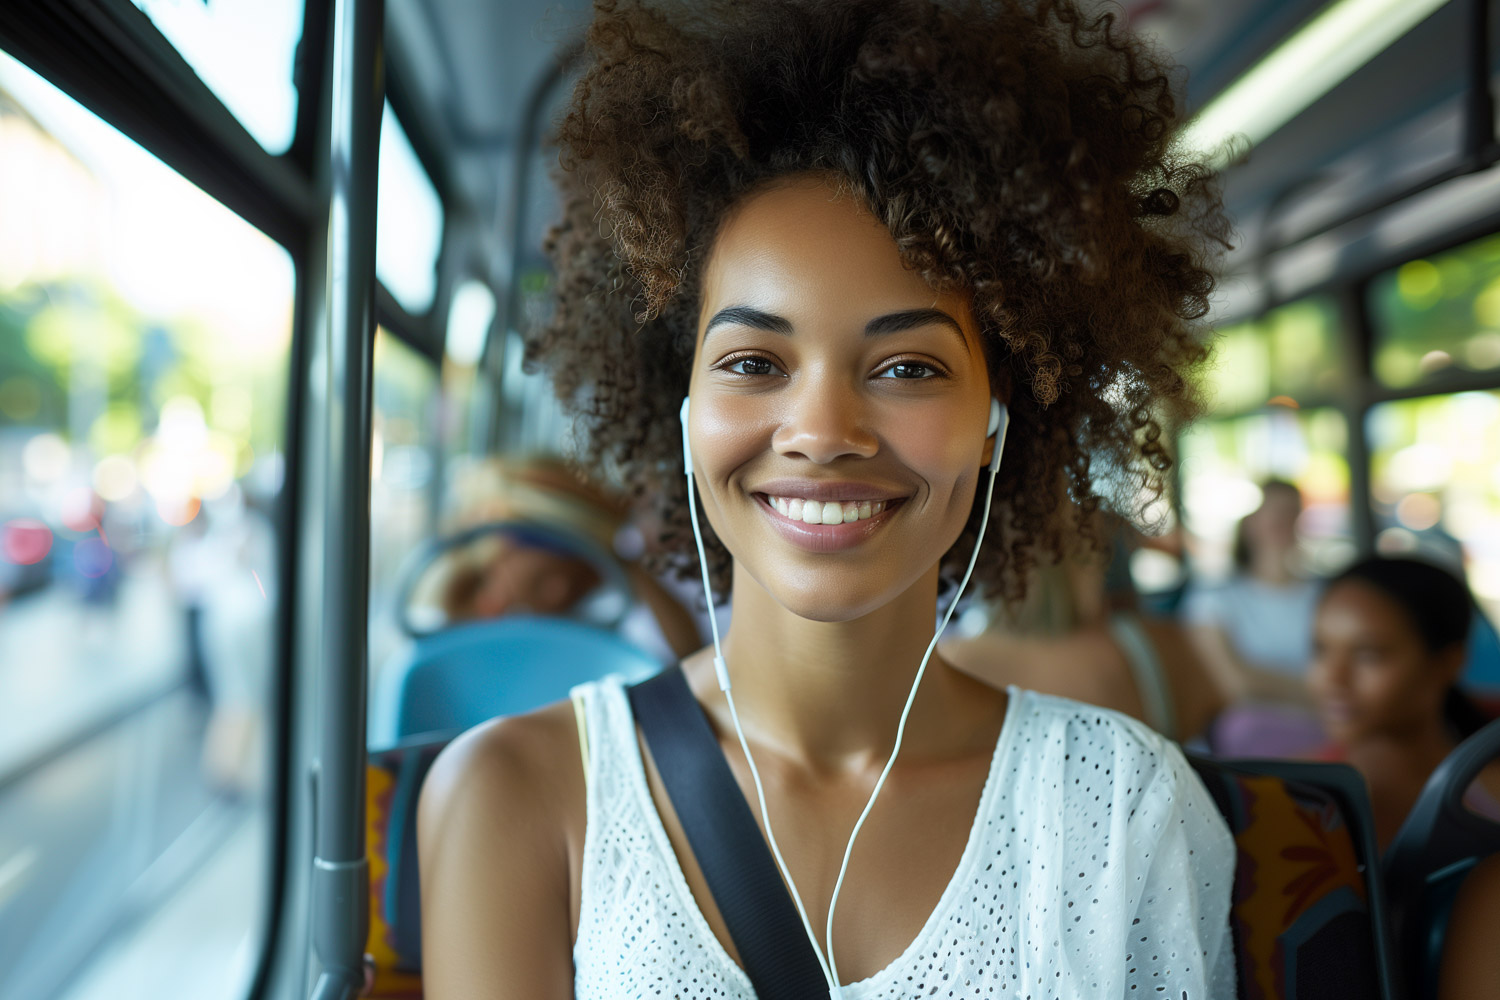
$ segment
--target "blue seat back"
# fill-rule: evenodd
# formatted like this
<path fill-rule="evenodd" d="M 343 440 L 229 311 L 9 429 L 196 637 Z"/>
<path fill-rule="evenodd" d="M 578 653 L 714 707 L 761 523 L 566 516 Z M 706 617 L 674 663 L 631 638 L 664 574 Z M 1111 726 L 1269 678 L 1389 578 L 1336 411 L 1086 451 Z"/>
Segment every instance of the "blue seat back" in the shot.
<path fill-rule="evenodd" d="M 386 663 L 377 678 L 369 720 L 368 745 L 373 749 L 386 749 L 416 734 L 463 730 L 497 716 L 521 713 L 565 697 L 573 686 L 617 672 L 635 680 L 660 668 L 660 662 L 611 632 L 576 621 L 556 618 L 515 616 L 461 625 L 416 637 Z"/>

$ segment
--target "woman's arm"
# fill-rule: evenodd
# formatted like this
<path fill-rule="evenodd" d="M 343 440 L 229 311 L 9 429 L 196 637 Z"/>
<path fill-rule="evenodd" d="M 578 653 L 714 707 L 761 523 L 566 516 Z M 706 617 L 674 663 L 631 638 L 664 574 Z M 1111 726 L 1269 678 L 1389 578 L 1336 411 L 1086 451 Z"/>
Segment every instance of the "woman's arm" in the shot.
<path fill-rule="evenodd" d="M 459 737 L 436 760 L 423 786 L 418 815 L 424 993 L 428 1000 L 569 1000 L 573 997 L 571 860 L 573 841 L 582 837 L 584 791 L 578 739 L 570 705 L 566 703 L 528 715 L 487 723 Z"/>
<path fill-rule="evenodd" d="M 1311 695 L 1303 678 L 1281 674 L 1246 662 L 1235 651 L 1226 632 L 1221 626 L 1210 624 L 1188 624 L 1184 630 L 1194 649 L 1224 698 L 1230 705 L 1246 700 L 1253 700 L 1307 706 L 1311 704 Z"/>
<path fill-rule="evenodd" d="M 1465 878 L 1451 912 L 1442 955 L 1438 983 L 1440 1000 L 1456 1000 L 1497 995 L 1500 991 L 1500 952 L 1494 947 L 1494 928 L 1500 920 L 1500 854 L 1482 860 Z"/>

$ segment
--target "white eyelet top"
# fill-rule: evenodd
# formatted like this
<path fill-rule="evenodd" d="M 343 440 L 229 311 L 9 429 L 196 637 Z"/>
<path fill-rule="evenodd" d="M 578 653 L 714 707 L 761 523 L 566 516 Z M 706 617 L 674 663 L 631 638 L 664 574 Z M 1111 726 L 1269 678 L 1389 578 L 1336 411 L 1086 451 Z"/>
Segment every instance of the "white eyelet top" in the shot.
<path fill-rule="evenodd" d="M 959 998 L 1216 1000 L 1236 995 L 1228 912 L 1235 857 L 1232 838 L 1208 795 L 1176 746 L 1129 717 L 1067 700 L 1009 688 L 1009 705 L 968 841 L 953 877 L 916 939 L 888 967 L 842 990 L 847 1000 L 908 1000 L 915 997 Z M 587 812 L 578 936 L 574 949 L 575 1000 L 643 998 L 754 1000 L 755 993 L 745 973 L 725 952 L 697 907 L 650 795 L 629 703 L 619 679 L 612 678 L 578 688 L 587 724 Z"/>

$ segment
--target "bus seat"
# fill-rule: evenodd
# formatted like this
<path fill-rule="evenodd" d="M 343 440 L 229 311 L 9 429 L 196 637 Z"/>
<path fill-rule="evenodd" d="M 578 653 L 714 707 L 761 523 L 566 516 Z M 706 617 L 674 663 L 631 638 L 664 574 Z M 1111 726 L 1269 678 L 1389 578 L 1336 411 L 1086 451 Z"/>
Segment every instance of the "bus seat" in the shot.
<path fill-rule="evenodd" d="M 1378 855 L 1372 813 L 1359 773 L 1344 765 L 1270 760 L 1229 760 L 1189 756 L 1226 821 L 1236 842 L 1237 862 L 1230 909 L 1240 1000 L 1300 1000 L 1333 996 L 1346 1000 L 1390 1000 L 1392 993 L 1383 886 L 1376 876 Z"/>
<path fill-rule="evenodd" d="M 369 755 L 366 771 L 366 840 L 370 866 L 370 920 L 366 951 L 374 971 L 373 989 L 363 995 L 387 1000 L 418 1000 L 422 995 L 420 964 L 420 897 L 416 840 L 416 807 L 421 784 L 439 752 L 457 733 L 452 732 L 422 736 Z"/>
<path fill-rule="evenodd" d="M 451 627 L 415 638 L 384 665 L 372 694 L 367 745 L 374 750 L 392 747 L 415 734 L 462 730 L 497 716 L 523 712 L 566 697 L 572 686 L 618 672 L 632 681 L 660 669 L 661 663 L 611 632 L 570 619 L 524 616 L 505 617 Z"/>
<path fill-rule="evenodd" d="M 1500 823 L 1477 815 L 1465 803 L 1465 794 L 1481 771 L 1500 756 L 1500 720 L 1495 720 L 1460 744 L 1431 775 L 1416 803 L 1391 842 L 1384 859 L 1385 879 L 1392 902 L 1400 973 L 1413 1000 L 1424 1000 L 1437 996 L 1437 977 L 1449 914 L 1464 878 L 1482 858 L 1500 852 Z"/>
<path fill-rule="evenodd" d="M 1384 901 L 1380 881 L 1370 877 L 1376 852 L 1372 818 L 1361 778 L 1346 765 L 1272 761 L 1230 761 L 1193 757 L 1192 763 L 1231 828 L 1238 851 L 1231 915 L 1240 997 L 1244 1000 L 1305 1000 L 1310 997 L 1339 996 L 1343 1000 L 1391 1000 L 1388 951 L 1385 935 Z M 416 846 L 416 805 L 421 783 L 437 754 L 457 733 L 453 731 L 419 736 L 370 755 L 367 770 L 367 841 L 370 858 L 370 931 L 366 949 L 375 967 L 373 996 L 382 1000 L 413 1000 L 420 997 L 420 901 Z"/>

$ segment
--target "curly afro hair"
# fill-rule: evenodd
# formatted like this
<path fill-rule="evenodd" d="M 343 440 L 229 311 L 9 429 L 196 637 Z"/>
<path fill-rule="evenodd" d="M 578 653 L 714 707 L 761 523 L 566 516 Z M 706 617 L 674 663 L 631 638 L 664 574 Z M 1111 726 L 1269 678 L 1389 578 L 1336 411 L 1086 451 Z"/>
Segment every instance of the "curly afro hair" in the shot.
<path fill-rule="evenodd" d="M 662 528 L 653 568 L 695 571 L 677 419 L 696 341 L 699 273 L 725 212 L 748 193 L 782 175 L 824 173 L 886 224 L 905 262 L 936 287 L 965 289 L 981 328 L 992 384 L 1012 387 L 1010 430 L 992 512 L 1002 538 L 982 555 L 975 575 L 986 591 L 1017 600 L 1039 552 L 1061 557 L 1089 528 L 1102 501 L 1121 507 L 1160 495 L 1170 463 L 1161 430 L 1197 412 L 1191 369 L 1205 359 L 1201 325 L 1229 230 L 1213 172 L 1172 146 L 1179 115 L 1166 63 L 1106 14 L 1086 17 L 1072 0 L 762 0 L 677 4 L 597 0 L 584 70 L 557 130 L 562 217 L 546 242 L 557 275 L 552 313 L 528 338 L 528 367 L 549 370 L 559 397 L 575 417 L 576 457 L 596 474 L 624 483 L 635 500 L 653 503 Z M 941 566 L 951 580 L 974 545 L 983 490 L 966 527 Z M 710 536 L 708 569 L 718 594 L 728 593 L 731 556 Z"/>

